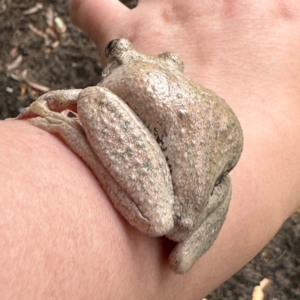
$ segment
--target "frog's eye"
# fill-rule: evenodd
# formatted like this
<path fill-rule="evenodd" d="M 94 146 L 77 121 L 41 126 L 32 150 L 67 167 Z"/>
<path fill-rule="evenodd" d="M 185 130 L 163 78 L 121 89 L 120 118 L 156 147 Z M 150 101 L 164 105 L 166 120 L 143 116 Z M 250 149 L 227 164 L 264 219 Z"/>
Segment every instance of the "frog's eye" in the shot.
<path fill-rule="evenodd" d="M 105 54 L 107 58 L 111 52 L 119 40 L 120 39 L 115 39 L 111 41 L 110 41 L 105 50 Z"/>

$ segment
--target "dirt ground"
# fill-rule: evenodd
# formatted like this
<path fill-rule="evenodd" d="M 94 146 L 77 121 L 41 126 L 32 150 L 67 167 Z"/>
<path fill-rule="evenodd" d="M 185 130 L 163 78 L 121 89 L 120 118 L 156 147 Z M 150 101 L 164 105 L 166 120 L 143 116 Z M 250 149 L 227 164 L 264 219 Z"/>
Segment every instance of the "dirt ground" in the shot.
<path fill-rule="evenodd" d="M 0 0 L 0 119 L 16 116 L 19 112 L 37 97 L 48 89 L 71 88 L 81 88 L 96 84 L 99 80 L 101 72 L 101 67 L 95 47 L 84 34 L 70 24 L 66 1 L 62 0 L 50 0 L 37 2 L 33 0 Z M 289 219 L 269 244 L 250 262 L 240 271 L 212 293 L 206 298 L 215 300 L 224 299 L 237 299 L 242 300 L 251 299 L 254 287 L 264 278 L 270 279 L 271 283 L 266 287 L 264 300 L 293 300 L 300 299 L 300 211 Z M 122 1 L 132 4 L 136 1 Z"/>

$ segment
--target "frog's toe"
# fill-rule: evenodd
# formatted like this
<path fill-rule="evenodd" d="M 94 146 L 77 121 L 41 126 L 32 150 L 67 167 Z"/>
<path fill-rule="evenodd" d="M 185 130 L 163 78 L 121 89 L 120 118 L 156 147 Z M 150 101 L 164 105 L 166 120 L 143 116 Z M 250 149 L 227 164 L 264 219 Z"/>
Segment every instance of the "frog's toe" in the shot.
<path fill-rule="evenodd" d="M 21 120 L 27 119 L 29 118 L 36 117 L 37 115 L 31 111 L 30 107 L 26 107 L 26 108 L 21 111 L 21 113 L 14 119 Z"/>

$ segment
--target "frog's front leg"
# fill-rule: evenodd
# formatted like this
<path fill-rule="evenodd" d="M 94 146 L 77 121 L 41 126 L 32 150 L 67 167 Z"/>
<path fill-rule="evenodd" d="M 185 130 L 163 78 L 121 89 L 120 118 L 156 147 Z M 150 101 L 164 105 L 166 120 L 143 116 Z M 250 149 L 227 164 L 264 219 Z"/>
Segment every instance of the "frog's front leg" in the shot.
<path fill-rule="evenodd" d="M 67 109 L 73 110 L 76 109 L 78 96 L 82 90 L 80 89 L 72 89 L 68 90 L 59 90 L 51 91 L 41 96 L 28 107 L 23 110 L 17 117 L 16 119 L 21 119 L 30 118 L 38 116 L 43 116 L 49 112 L 49 110 L 52 111 L 61 112 Z"/>
<path fill-rule="evenodd" d="M 225 219 L 231 197 L 231 184 L 229 176 L 225 176 L 220 184 L 215 187 L 209 201 L 215 203 L 219 204 L 214 211 L 213 211 L 206 217 L 198 228 L 186 239 L 176 245 L 169 257 L 169 261 L 172 268 L 176 273 L 184 273 L 188 271 L 198 259 L 200 257 L 210 248 L 221 229 Z"/>

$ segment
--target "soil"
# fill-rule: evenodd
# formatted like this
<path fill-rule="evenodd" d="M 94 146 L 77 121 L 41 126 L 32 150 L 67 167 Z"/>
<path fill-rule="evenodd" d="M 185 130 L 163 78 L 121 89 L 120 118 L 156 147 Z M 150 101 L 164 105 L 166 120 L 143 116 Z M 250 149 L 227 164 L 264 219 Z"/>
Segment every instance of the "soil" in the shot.
<path fill-rule="evenodd" d="M 52 0 L 37 2 L 33 0 L 0 0 L 0 119 L 14 117 L 47 89 L 72 88 L 80 88 L 97 84 L 101 74 L 101 67 L 96 49 L 87 37 L 70 23 L 66 1 L 62 0 Z M 300 299 L 300 210 L 284 223 L 279 232 L 265 248 L 250 262 L 246 266 L 207 297 L 214 300 L 225 299 L 251 299 L 254 287 L 264 278 L 270 279 L 271 283 L 266 287 L 264 299 L 281 300 L 293 300 Z M 64 23 L 57 26 L 52 23 L 55 17 Z M 132 7 L 135 5 L 135 1 L 123 1 Z M 64 28 L 65 23 L 66 31 L 62 32 Z"/>

